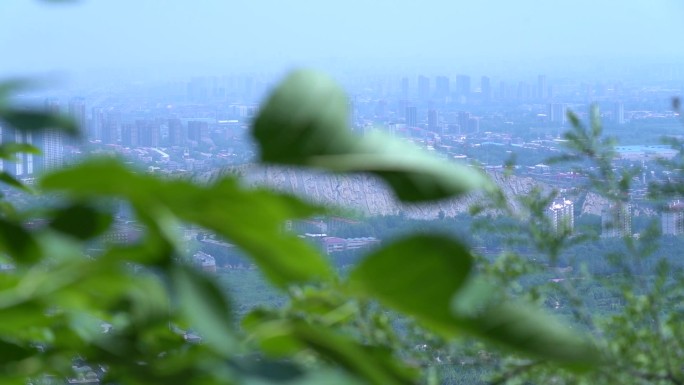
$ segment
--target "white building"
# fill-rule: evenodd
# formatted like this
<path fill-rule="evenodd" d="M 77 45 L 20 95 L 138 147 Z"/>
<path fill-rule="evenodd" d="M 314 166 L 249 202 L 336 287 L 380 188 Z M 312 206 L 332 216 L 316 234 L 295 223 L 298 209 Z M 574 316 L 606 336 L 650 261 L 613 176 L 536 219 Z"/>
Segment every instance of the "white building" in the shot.
<path fill-rule="evenodd" d="M 574 205 L 572 201 L 563 198 L 555 200 L 549 207 L 547 210 L 547 214 L 550 219 L 551 225 L 555 233 L 571 233 L 574 228 Z"/>

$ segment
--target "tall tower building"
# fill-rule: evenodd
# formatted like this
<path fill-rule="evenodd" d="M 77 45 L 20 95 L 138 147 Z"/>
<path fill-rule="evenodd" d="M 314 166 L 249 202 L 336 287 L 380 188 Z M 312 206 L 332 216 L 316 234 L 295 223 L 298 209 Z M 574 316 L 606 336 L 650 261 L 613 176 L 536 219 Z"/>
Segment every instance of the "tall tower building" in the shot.
<path fill-rule="evenodd" d="M 428 110 L 428 129 L 432 131 L 436 131 L 438 128 L 438 114 L 437 110 L 433 109 L 429 109 L 431 110 Z"/>
<path fill-rule="evenodd" d="M 677 200 L 668 204 L 661 215 L 661 226 L 663 235 L 680 235 L 684 234 L 684 202 Z"/>
<path fill-rule="evenodd" d="M 500 100 L 504 100 L 508 99 L 508 89 L 505 82 L 500 80 L 499 85 L 498 95 L 497 99 Z"/>
<path fill-rule="evenodd" d="M 130 123 L 125 123 L 121 125 L 121 145 L 127 147 L 131 147 L 131 148 L 140 146 L 139 140 L 140 136 L 138 131 L 140 127 L 136 124 Z"/>
<path fill-rule="evenodd" d="M 469 133 L 470 120 L 471 116 L 469 112 L 466 112 L 462 111 L 458 113 L 458 124 L 460 129 L 460 133 L 463 134 Z"/>
<path fill-rule="evenodd" d="M 632 211 L 631 204 L 620 202 L 608 206 L 603 209 L 601 214 L 602 230 L 601 237 L 623 237 L 632 235 L 632 221 L 631 217 Z"/>
<path fill-rule="evenodd" d="M 102 132 L 105 119 L 105 110 L 101 107 L 93 107 L 91 111 L 92 112 L 92 116 L 87 129 L 86 138 L 94 140 L 102 140 Z"/>
<path fill-rule="evenodd" d="M 565 199 L 557 199 L 551 204 L 547 210 L 547 215 L 549 218 L 553 229 L 556 234 L 572 233 L 574 226 L 574 205 L 572 201 Z"/>
<path fill-rule="evenodd" d="M 15 177 L 24 177 L 33 174 L 34 170 L 34 155 L 27 153 L 18 153 L 15 155 L 16 161 L 0 160 L 0 169 Z M 20 131 L 7 125 L 0 124 L 0 143 L 10 143 L 33 144 L 33 133 L 30 131 Z"/>
<path fill-rule="evenodd" d="M 458 75 L 456 78 L 456 92 L 459 97 L 464 97 L 468 98 L 471 93 L 471 85 L 470 76 L 464 75 Z"/>
<path fill-rule="evenodd" d="M 103 144 L 115 144 L 119 141 L 120 137 L 123 142 L 123 134 L 121 124 L 121 115 L 119 111 L 112 109 L 108 109 L 104 114 L 100 132 L 100 138 Z"/>
<path fill-rule="evenodd" d="M 69 102 L 68 109 L 69 115 L 76 123 L 82 135 L 86 135 L 86 109 L 85 98 L 72 98 Z"/>
<path fill-rule="evenodd" d="M 536 95 L 537 99 L 541 100 L 545 100 L 548 98 L 547 91 L 548 91 L 547 86 L 546 76 L 544 75 L 538 75 L 537 84 Z"/>
<path fill-rule="evenodd" d="M 405 120 L 407 128 L 413 128 L 417 127 L 417 107 L 415 106 L 407 106 L 405 112 Z"/>
<path fill-rule="evenodd" d="M 429 100 L 430 96 L 430 79 L 427 77 L 422 75 L 418 77 L 418 94 L 419 100 L 424 101 Z"/>
<path fill-rule="evenodd" d="M 616 102 L 614 106 L 613 114 L 615 123 L 621 125 L 625 123 L 624 112 L 624 104 L 621 102 Z"/>
<path fill-rule="evenodd" d="M 180 119 L 176 118 L 168 120 L 168 141 L 170 146 L 184 146 L 187 138 L 187 134 L 185 129 Z"/>
<path fill-rule="evenodd" d="M 435 95 L 439 98 L 445 98 L 449 96 L 450 92 L 450 79 L 446 76 L 438 76 L 435 80 Z"/>
<path fill-rule="evenodd" d="M 66 136 L 64 132 L 56 128 L 47 128 L 43 130 L 32 134 L 31 143 L 42 150 L 42 154 L 33 158 L 33 173 L 38 173 L 63 166 L 64 162 L 64 143 Z M 46 99 L 45 106 L 47 113 L 60 114 L 60 107 L 58 99 Z"/>
<path fill-rule="evenodd" d="M 146 120 L 137 120 L 136 125 L 138 137 L 138 142 L 140 146 L 145 147 L 158 147 L 160 144 L 161 129 L 160 125 L 158 121 Z"/>
<path fill-rule="evenodd" d="M 188 121 L 187 131 L 188 135 L 188 140 L 193 141 L 199 144 L 205 139 L 209 137 L 209 132 L 208 123 L 204 121 Z"/>
<path fill-rule="evenodd" d="M 567 105 L 563 103 L 550 103 L 548 106 L 548 118 L 551 122 L 564 124 L 567 120 Z"/>
<path fill-rule="evenodd" d="M 490 82 L 490 78 L 486 76 L 481 76 L 480 86 L 482 98 L 482 99 L 487 102 L 491 100 L 492 96 L 492 90 Z"/>

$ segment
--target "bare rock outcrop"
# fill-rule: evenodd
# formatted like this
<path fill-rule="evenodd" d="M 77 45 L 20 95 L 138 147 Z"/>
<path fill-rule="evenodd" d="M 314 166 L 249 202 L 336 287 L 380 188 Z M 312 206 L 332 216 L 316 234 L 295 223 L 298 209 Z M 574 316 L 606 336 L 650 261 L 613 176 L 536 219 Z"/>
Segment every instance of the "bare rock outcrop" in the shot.
<path fill-rule="evenodd" d="M 378 178 L 368 174 L 335 174 L 307 169 L 251 165 L 244 165 L 238 167 L 219 171 L 210 175 L 204 175 L 200 178 L 207 182 L 224 174 L 238 174 L 247 186 L 267 186 L 276 190 L 294 194 L 318 204 L 338 206 L 371 216 L 380 215 L 395 215 L 401 213 L 411 218 L 422 219 L 434 219 L 442 212 L 449 218 L 467 212 L 472 205 L 482 203 L 483 197 L 481 193 L 469 194 L 459 198 L 440 201 L 427 204 L 403 204 L 396 199 L 389 188 Z M 534 187 L 549 188 L 527 177 L 506 176 L 498 171 L 488 174 L 501 188 L 514 210 L 520 209 L 515 196 L 528 194 Z"/>

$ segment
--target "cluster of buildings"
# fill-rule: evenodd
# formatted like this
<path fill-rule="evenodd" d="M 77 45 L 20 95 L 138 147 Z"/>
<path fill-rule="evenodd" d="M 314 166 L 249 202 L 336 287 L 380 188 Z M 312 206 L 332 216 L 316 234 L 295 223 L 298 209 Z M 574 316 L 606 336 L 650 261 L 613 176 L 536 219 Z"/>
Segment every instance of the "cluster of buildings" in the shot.
<path fill-rule="evenodd" d="M 601 236 L 605 238 L 616 237 L 632 236 L 632 206 L 627 203 L 614 203 L 605 206 L 601 213 Z M 574 204 L 571 200 L 564 198 L 560 198 L 553 201 L 546 211 L 551 227 L 556 234 L 569 234 L 573 232 L 575 221 Z"/>
<path fill-rule="evenodd" d="M 633 236 L 633 205 L 625 202 L 618 202 L 604 206 L 601 212 L 601 237 L 605 238 Z M 547 209 L 547 217 L 554 232 L 559 233 L 573 233 L 575 220 L 574 207 L 573 202 L 564 198 L 555 200 Z M 675 200 L 668 203 L 660 213 L 661 231 L 663 235 L 674 236 L 684 235 L 684 201 L 680 200 Z"/>

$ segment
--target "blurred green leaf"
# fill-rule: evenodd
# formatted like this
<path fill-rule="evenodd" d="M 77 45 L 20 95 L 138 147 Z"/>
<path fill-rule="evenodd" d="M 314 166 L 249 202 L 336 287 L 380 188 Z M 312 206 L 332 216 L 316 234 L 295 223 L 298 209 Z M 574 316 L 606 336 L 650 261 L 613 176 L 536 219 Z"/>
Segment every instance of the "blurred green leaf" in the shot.
<path fill-rule="evenodd" d="M 373 253 L 363 260 L 353 271 L 350 278 L 352 283 L 361 288 L 364 292 L 390 306 L 418 319 L 427 325 L 450 334 L 454 328 L 454 318 L 451 312 L 451 299 L 465 281 L 472 268 L 472 258 L 466 248 L 449 238 L 429 235 L 415 235 L 400 240 Z"/>
<path fill-rule="evenodd" d="M 0 339 L 0 363 L 4 364 L 8 362 L 19 361 L 27 358 L 33 356 L 31 355 L 37 354 L 35 350 L 27 348 L 5 340 Z"/>
<path fill-rule="evenodd" d="M 0 172 L 0 181 L 8 185 L 29 193 L 33 193 L 33 190 L 26 185 L 24 184 L 8 173 L 3 171 L 4 172 Z"/>
<path fill-rule="evenodd" d="M 466 248 L 449 238 L 424 235 L 420 235 L 400 240 L 368 256 L 351 274 L 351 282 L 366 293 L 393 308 L 413 317 L 447 337 L 467 332 L 517 351 L 538 357 L 557 361 L 570 367 L 580 367 L 597 363 L 597 352 L 584 337 L 571 331 L 544 313 L 524 304 L 501 303 L 495 289 L 486 284 L 474 284 L 467 280 L 472 266 L 472 258 Z"/>
<path fill-rule="evenodd" d="M 474 335 L 537 358 L 556 361 L 571 369 L 586 369 L 601 363 L 598 351 L 590 342 L 587 337 L 577 332 L 535 307 L 518 301 L 501 300 L 500 289 L 479 277 L 468 281 L 453 299 L 451 307 L 457 319 L 460 327 Z"/>
<path fill-rule="evenodd" d="M 298 366 L 290 362 L 269 360 L 262 357 L 251 357 L 236 361 L 232 363 L 235 368 L 240 374 L 244 376 L 261 378 L 268 381 L 279 382 L 287 382 L 300 379 L 305 376 L 306 372 Z"/>
<path fill-rule="evenodd" d="M 293 355 L 307 347 L 324 358 L 346 369 L 350 372 L 374 384 L 414 384 L 416 379 L 416 372 L 398 362 L 388 350 L 361 345 L 347 336 L 334 332 L 321 325 L 311 325 L 301 320 L 281 318 L 274 314 L 261 310 L 256 310 L 243 320 L 243 326 L 252 334 L 252 338 L 256 338 L 264 351 L 271 355 L 280 356 Z"/>
<path fill-rule="evenodd" d="M 17 78 L 15 79 L 11 79 L 0 82 L 0 105 L 2 100 L 15 93 L 20 90 L 25 89 L 31 86 L 34 82 L 30 80 L 21 78 Z"/>
<path fill-rule="evenodd" d="M 37 261 L 41 258 L 41 251 L 39 246 L 32 234 L 19 224 L 8 221 L 4 219 L 0 219 L 0 249 L 10 255 L 13 260 L 18 263 L 33 263 Z"/>
<path fill-rule="evenodd" d="M 24 143 L 17 143 L 9 142 L 0 144 L 0 159 L 12 161 L 16 159 L 15 155 L 18 153 L 41 154 L 41 150 L 32 145 Z"/>
<path fill-rule="evenodd" d="M 299 321 L 293 321 L 292 326 L 293 334 L 308 347 L 329 360 L 373 384 L 389 385 L 394 384 L 416 384 L 417 372 L 396 360 L 389 350 L 376 347 L 362 345 L 341 334 L 336 333 L 321 326 L 315 326 Z"/>
<path fill-rule="evenodd" d="M 28 131 L 36 131 L 48 129 L 58 129 L 72 136 L 79 136 L 79 129 L 75 121 L 67 117 L 55 114 L 29 110 L 9 109 L 0 109 L 0 120 L 4 121 L 16 129 Z"/>
<path fill-rule="evenodd" d="M 150 176 L 135 174 L 113 159 L 93 159 L 70 169 L 58 171 L 43 178 L 40 185 L 45 189 L 66 191 L 77 197 L 91 197 L 110 196 L 130 200 L 141 215 L 155 217 L 160 206 L 180 219 L 198 224 L 223 236 L 247 252 L 259 266 L 267 277 L 276 285 L 285 286 L 291 283 L 321 279 L 330 276 L 331 270 L 326 260 L 311 246 L 304 241 L 285 233 L 283 229 L 284 222 L 289 219 L 308 217 L 321 210 L 295 198 L 263 189 L 244 189 L 233 179 L 222 179 L 210 186 L 199 186 L 185 180 L 163 181 Z"/>
<path fill-rule="evenodd" d="M 481 312 L 474 316 L 467 316 L 459 320 L 463 328 L 474 335 L 522 353 L 546 360 L 555 361 L 569 369 L 584 370 L 601 364 L 602 360 L 598 351 L 585 336 L 533 306 L 514 301 L 485 306 Z"/>
<path fill-rule="evenodd" d="M 253 129 L 253 135 L 261 149 L 261 160 L 265 162 L 316 167 L 338 172 L 371 172 L 387 182 L 400 200 L 410 202 L 436 200 L 460 195 L 476 189 L 493 189 L 493 184 L 486 176 L 474 169 L 436 159 L 412 146 L 382 135 L 355 137 L 348 128 L 348 101 L 342 89 L 326 76 L 310 71 L 297 71 L 288 76 L 272 94 L 256 118 Z"/>
<path fill-rule="evenodd" d="M 189 267 L 179 266 L 173 270 L 172 278 L 181 309 L 191 324 L 204 338 L 210 344 L 219 352 L 226 356 L 235 353 L 237 344 L 230 326 L 232 322 L 232 315 L 228 301 L 219 287 L 207 277 Z"/>
<path fill-rule="evenodd" d="M 75 204 L 58 210 L 50 223 L 51 228 L 62 233 L 70 235 L 78 239 L 85 240 L 89 239 L 101 234 L 108 229 L 112 221 L 111 215 L 103 213 L 85 204 Z"/>

